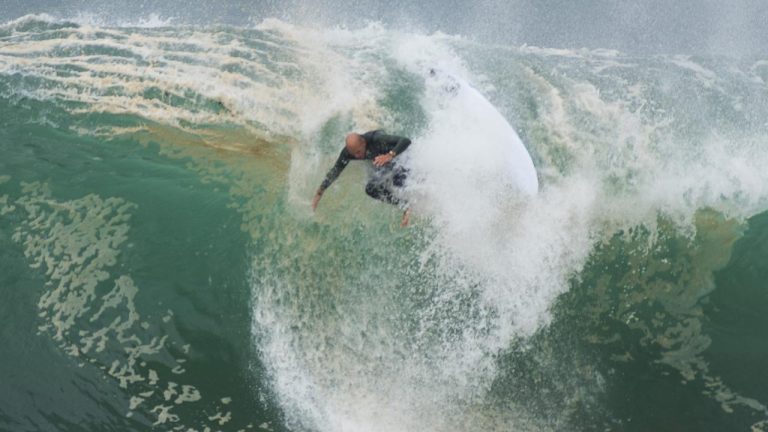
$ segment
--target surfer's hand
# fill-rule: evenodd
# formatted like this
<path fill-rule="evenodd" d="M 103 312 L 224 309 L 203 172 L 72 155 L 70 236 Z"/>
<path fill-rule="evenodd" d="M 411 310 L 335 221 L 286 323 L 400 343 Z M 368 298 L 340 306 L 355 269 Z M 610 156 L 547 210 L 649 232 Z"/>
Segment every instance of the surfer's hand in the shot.
<path fill-rule="evenodd" d="M 312 201 L 312 207 L 313 211 L 316 210 L 318 204 L 321 198 L 323 193 L 320 191 L 318 191 L 315 195 Z"/>
<path fill-rule="evenodd" d="M 383 154 L 374 158 L 373 164 L 378 167 L 384 166 L 385 165 L 390 162 L 393 158 L 394 157 L 390 154 Z"/>

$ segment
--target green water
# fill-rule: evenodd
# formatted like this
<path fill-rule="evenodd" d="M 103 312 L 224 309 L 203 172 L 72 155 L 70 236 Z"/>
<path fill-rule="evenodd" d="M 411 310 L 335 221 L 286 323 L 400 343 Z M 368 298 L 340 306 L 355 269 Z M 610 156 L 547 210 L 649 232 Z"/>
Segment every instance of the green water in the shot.
<path fill-rule="evenodd" d="M 3 127 L 3 169 L 13 179 L 3 185 L 5 193 L 14 198 L 24 196 L 19 185 L 42 181 L 27 188 L 40 200 L 34 203 L 47 215 L 59 205 L 72 205 L 71 210 L 58 214 L 38 229 L 23 228 L 24 234 L 35 233 L 47 238 L 55 224 L 77 226 L 72 213 L 84 214 L 101 205 L 108 214 L 80 233 L 60 234 L 62 247 L 112 218 L 116 205 L 124 205 L 126 218 L 130 225 L 122 244 L 114 245 L 118 257 L 113 264 L 104 266 L 113 276 L 97 286 L 91 308 L 95 309 L 108 290 L 112 278 L 125 273 L 142 292 L 132 300 L 140 324 L 135 326 L 136 336 L 144 342 L 165 337 L 162 351 L 140 358 L 139 370 L 156 370 L 160 384 L 144 386 L 156 390 L 155 402 L 167 399 L 159 394 L 171 384 L 192 385 L 206 396 L 207 408 L 179 406 L 175 411 L 191 425 L 217 424 L 208 419 L 219 413 L 242 412 L 230 422 L 241 427 L 275 420 L 276 408 L 259 400 L 261 384 L 252 375 L 260 367 L 253 359 L 249 322 L 248 243 L 240 228 L 241 218 L 227 206 L 230 197 L 215 184 L 205 183 L 180 160 L 161 155 L 156 145 L 123 140 L 107 141 L 82 138 L 55 131 L 25 136 L 7 122 Z M 39 330 L 45 321 L 38 318 L 40 297 L 51 289 L 49 264 L 30 271 L 24 247 L 11 239 L 26 215 L 17 200 L 16 209 L 3 217 L 4 317 L 10 325 L 4 332 L 9 354 L 2 363 L 12 391 L 3 393 L 4 412 L 13 413 L 5 427 L 56 429 L 141 429 L 155 422 L 149 412 L 127 417 L 130 397 L 104 371 L 125 356 L 124 349 L 138 345 L 132 341 L 109 341 L 103 349 L 68 357 L 68 348 L 79 345 L 81 331 L 94 332 L 109 323 L 104 319 L 92 319 L 93 309 L 77 315 L 73 324 L 51 340 L 52 330 Z M 111 206 L 98 197 L 119 197 L 120 203 Z M 52 251 L 52 260 L 63 259 L 70 251 Z M 96 196 L 97 203 L 81 202 L 87 196 Z"/>

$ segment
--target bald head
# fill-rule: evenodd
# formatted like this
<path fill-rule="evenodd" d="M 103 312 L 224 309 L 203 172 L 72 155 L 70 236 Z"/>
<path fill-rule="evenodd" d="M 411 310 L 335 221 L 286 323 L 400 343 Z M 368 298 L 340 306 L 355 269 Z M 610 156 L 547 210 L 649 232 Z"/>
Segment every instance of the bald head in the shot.
<path fill-rule="evenodd" d="M 356 133 L 351 133 L 346 136 L 345 145 L 347 150 L 351 155 L 357 159 L 362 159 L 365 157 L 366 147 L 366 142 L 362 136 Z"/>

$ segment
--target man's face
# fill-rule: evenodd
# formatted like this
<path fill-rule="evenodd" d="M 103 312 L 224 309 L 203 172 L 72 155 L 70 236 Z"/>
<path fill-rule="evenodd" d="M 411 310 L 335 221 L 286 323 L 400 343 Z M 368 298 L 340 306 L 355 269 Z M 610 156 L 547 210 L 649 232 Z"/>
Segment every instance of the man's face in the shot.
<path fill-rule="evenodd" d="M 346 147 L 350 154 L 356 159 L 364 159 L 366 151 L 366 143 L 364 139 L 360 135 L 356 134 L 349 134 L 346 139 Z"/>

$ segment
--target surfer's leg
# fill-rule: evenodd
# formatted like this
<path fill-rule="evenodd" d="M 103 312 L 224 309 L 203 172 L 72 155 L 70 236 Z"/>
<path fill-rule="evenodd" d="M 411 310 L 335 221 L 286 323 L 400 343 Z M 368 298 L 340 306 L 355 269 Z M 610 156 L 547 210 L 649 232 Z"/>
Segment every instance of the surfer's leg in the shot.
<path fill-rule="evenodd" d="M 400 205 L 400 200 L 393 195 L 391 191 L 387 188 L 386 184 L 382 182 L 373 181 L 369 181 L 366 185 L 365 190 L 366 193 L 373 198 L 390 204 L 396 205 Z"/>
<path fill-rule="evenodd" d="M 400 166 L 395 169 L 392 184 L 398 188 L 401 188 L 405 186 L 405 182 L 407 178 L 408 170 Z M 399 200 L 399 206 L 404 209 L 404 211 L 401 222 L 401 226 L 404 227 L 408 226 L 409 224 L 411 209 L 407 202 L 403 200 Z"/>
<path fill-rule="evenodd" d="M 411 212 L 411 208 L 407 207 L 403 214 L 401 222 L 401 227 L 405 227 L 409 225 L 410 216 Z"/>
<path fill-rule="evenodd" d="M 399 165 L 395 167 L 394 172 L 392 177 L 392 181 L 393 185 L 399 188 L 403 187 L 407 178 L 408 170 Z"/>
<path fill-rule="evenodd" d="M 388 186 L 391 184 L 397 187 L 403 187 L 406 177 L 407 170 L 400 170 L 394 174 L 391 182 L 381 181 L 381 178 L 372 178 L 366 185 L 365 190 L 367 194 L 373 198 L 405 209 L 402 217 L 401 224 L 402 228 L 408 226 L 411 212 L 407 202 L 396 197 Z"/>

